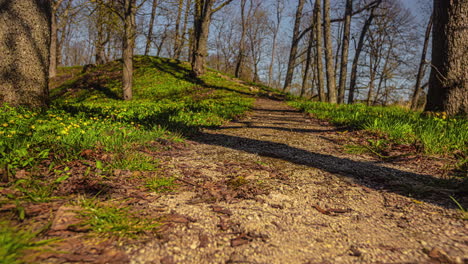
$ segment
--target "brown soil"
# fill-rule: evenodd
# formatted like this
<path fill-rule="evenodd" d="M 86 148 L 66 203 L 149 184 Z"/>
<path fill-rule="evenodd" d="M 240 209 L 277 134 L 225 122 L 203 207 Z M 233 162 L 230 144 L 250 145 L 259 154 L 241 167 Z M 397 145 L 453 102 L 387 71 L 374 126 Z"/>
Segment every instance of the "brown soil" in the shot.
<path fill-rule="evenodd" d="M 466 203 L 466 191 L 452 185 L 453 181 L 442 178 L 433 159 L 415 158 L 392 162 L 379 160 L 369 155 L 354 155 L 345 153 L 343 146 L 358 136 L 309 117 L 277 101 L 259 99 L 252 114 L 240 121 L 232 122 L 218 129 L 208 129 L 191 139 L 186 149 L 161 153 L 163 172 L 178 178 L 179 191 L 161 196 L 149 204 L 149 208 L 154 208 L 169 216 L 159 238 L 142 244 L 126 246 L 131 263 L 468 263 L 468 222 L 461 219 L 460 211 L 454 209 L 449 196 L 455 194 L 462 204 Z"/>

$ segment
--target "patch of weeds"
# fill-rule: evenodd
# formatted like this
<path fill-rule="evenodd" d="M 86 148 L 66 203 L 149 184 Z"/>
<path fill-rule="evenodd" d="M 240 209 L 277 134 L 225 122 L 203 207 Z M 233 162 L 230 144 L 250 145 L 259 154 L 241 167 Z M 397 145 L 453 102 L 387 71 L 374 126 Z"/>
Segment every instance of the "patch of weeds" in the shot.
<path fill-rule="evenodd" d="M 231 179 L 227 181 L 228 186 L 233 187 L 231 188 L 236 189 L 246 185 L 249 184 L 249 181 L 242 176 L 238 176 L 236 177 Z"/>
<path fill-rule="evenodd" d="M 177 185 L 175 182 L 176 178 L 172 177 L 153 177 L 149 179 L 146 182 L 145 186 L 151 190 L 158 193 L 162 193 L 174 191 Z"/>
<path fill-rule="evenodd" d="M 36 241 L 37 233 L 32 232 L 28 230 L 22 230 L 16 227 L 11 226 L 8 222 L 0 221 L 0 264 L 15 264 L 24 263 L 24 255 L 25 251 L 36 250 L 41 250 L 41 247 L 55 241 L 55 239 Z"/>
<path fill-rule="evenodd" d="M 30 179 L 21 179 L 16 181 L 14 185 L 16 189 L 22 193 L 24 197 L 17 197 L 17 198 L 30 200 L 30 201 L 38 203 L 44 202 L 48 202 L 56 197 L 51 196 L 56 187 L 56 184 L 52 184 L 47 182 L 32 178 Z M 59 178 L 57 183 L 64 179 Z"/>
<path fill-rule="evenodd" d="M 468 220 L 468 211 L 465 209 L 463 207 L 453 196 L 449 196 L 451 199 L 457 206 L 461 212 L 462 214 L 461 218 L 464 220 Z"/>
<path fill-rule="evenodd" d="M 122 207 L 110 202 L 101 202 L 95 199 L 90 199 L 82 198 L 77 203 L 77 205 L 81 206 L 84 210 L 80 213 L 85 220 L 83 224 L 90 227 L 92 231 L 98 234 L 107 236 L 110 235 L 119 238 L 135 238 L 139 235 L 149 232 L 154 232 L 160 224 L 152 219 L 144 218 L 130 211 L 129 207 Z"/>
<path fill-rule="evenodd" d="M 110 166 L 115 169 L 120 169 L 134 171 L 155 171 L 159 165 L 157 160 L 151 157 L 140 152 L 131 152 L 127 153 L 122 153 Z"/>
<path fill-rule="evenodd" d="M 350 154 L 360 154 L 369 153 L 369 150 L 364 146 L 363 145 L 347 144 L 348 145 L 344 145 L 345 151 Z"/>

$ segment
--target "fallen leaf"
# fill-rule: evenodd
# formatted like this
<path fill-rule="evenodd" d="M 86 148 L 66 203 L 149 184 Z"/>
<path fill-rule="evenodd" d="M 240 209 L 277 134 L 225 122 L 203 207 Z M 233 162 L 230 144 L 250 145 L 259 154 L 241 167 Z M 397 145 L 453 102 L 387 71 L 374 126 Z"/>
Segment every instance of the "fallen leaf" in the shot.
<path fill-rule="evenodd" d="M 215 205 L 211 206 L 211 207 L 214 212 L 224 214 L 230 216 L 232 215 L 232 212 L 228 209 L 226 209 L 220 206 Z"/>

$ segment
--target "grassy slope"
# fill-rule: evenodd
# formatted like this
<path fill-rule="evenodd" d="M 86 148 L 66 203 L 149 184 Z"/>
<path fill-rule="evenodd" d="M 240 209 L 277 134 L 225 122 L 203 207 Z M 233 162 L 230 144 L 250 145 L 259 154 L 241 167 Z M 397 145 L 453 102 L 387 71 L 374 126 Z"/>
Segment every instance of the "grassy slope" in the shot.
<path fill-rule="evenodd" d="M 52 107 L 44 112 L 5 106 L 0 109 L 0 175 L 5 183 L 0 183 L 0 193 L 8 193 L 0 197 L 0 221 L 4 235 L 10 230 L 19 229 L 29 235 L 30 242 L 46 224 L 31 217 L 26 213 L 31 206 L 42 205 L 50 209 L 54 201 L 62 200 L 81 207 L 88 226 L 97 233 L 106 230 L 106 236 L 112 236 L 114 229 L 117 237 L 131 237 L 143 231 L 137 223 L 148 222 L 148 229 L 158 226 L 153 219 L 135 219 L 135 214 L 124 207 L 116 206 L 115 199 L 126 199 L 127 197 L 96 196 L 104 189 L 131 189 L 161 192 L 173 190 L 175 183 L 172 177 L 155 173 L 158 169 L 158 160 L 142 151 L 161 151 L 175 143 L 164 143 L 181 141 L 181 134 L 192 133 L 203 127 L 220 125 L 229 120 L 242 115 L 249 110 L 257 93 L 262 91 L 242 84 L 211 70 L 202 79 L 194 79 L 189 76 L 189 65 L 174 60 L 151 57 L 136 56 L 135 60 L 134 101 L 120 101 L 121 93 L 120 89 L 121 63 L 113 62 L 91 69 L 86 73 L 81 73 L 81 67 L 62 68 L 60 74 L 51 84 Z M 22 244 L 11 239 L 0 237 L 0 254 L 0 259 L 9 259 L 10 263 L 15 263 L 21 256 L 21 250 L 33 247 L 35 243 Z M 20 227 L 12 227 L 20 223 Z"/>

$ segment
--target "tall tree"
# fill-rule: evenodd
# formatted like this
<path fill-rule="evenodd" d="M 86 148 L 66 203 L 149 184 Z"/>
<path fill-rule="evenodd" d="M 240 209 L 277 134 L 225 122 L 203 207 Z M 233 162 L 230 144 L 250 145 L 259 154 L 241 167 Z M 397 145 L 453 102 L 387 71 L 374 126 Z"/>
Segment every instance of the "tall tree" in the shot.
<path fill-rule="evenodd" d="M 340 75 L 338 91 L 338 103 L 344 103 L 345 91 L 347 79 L 348 57 L 349 50 L 350 34 L 351 18 L 353 10 L 353 0 L 346 0 L 345 14 L 345 18 L 343 34 L 341 57 Z"/>
<path fill-rule="evenodd" d="M 434 0 L 432 55 L 432 68 L 430 77 L 429 88 L 425 110 L 428 111 L 443 111 L 450 115 L 463 114 L 466 116 L 468 113 L 468 41 L 468 1 L 464 0 Z"/>
<path fill-rule="evenodd" d="M 277 45 L 277 41 L 278 35 L 281 25 L 283 15 L 283 11 L 285 6 L 284 4 L 284 0 L 278 0 L 273 2 L 275 2 L 275 19 L 273 24 L 270 29 L 272 32 L 272 36 L 271 57 L 270 62 L 268 70 L 268 85 L 271 86 L 273 82 L 273 69 L 275 62 Z"/>
<path fill-rule="evenodd" d="M 50 0 L 24 0 L 18 1 L 4 0 L 0 0 L 0 53 L 2 57 L 0 60 L 0 104 L 7 103 L 14 105 L 21 105 L 33 107 L 42 107 L 47 105 L 48 97 L 48 83 L 50 50 L 51 16 L 52 16 Z"/>
<path fill-rule="evenodd" d="M 312 53 L 314 42 L 314 30 L 311 30 L 310 32 L 306 54 L 305 66 L 304 70 L 302 83 L 300 97 L 303 97 L 306 91 L 307 82 L 308 80 L 310 67 L 312 62 Z M 312 15 L 311 23 L 311 27 L 313 27 L 314 20 L 314 16 Z"/>
<path fill-rule="evenodd" d="M 234 0 L 225 0 L 220 3 L 216 8 L 214 5 L 216 0 L 195 0 L 194 25 L 193 29 L 192 58 L 191 62 L 192 66 L 192 70 L 191 72 L 194 77 L 199 77 L 205 73 L 205 64 L 207 53 L 207 45 L 209 33 L 209 29 L 212 17 L 213 14 L 218 11 L 225 6 L 232 2 Z"/>
<path fill-rule="evenodd" d="M 122 48 L 123 60 L 123 76 L 122 80 L 123 98 L 125 100 L 131 100 L 133 96 L 132 90 L 133 84 L 133 59 L 135 42 L 136 34 L 136 25 L 135 21 L 136 11 L 136 0 L 124 0 L 121 2 L 123 11 L 122 18 L 124 25 L 124 36 Z"/>
<path fill-rule="evenodd" d="M 335 78 L 335 74 L 333 62 L 333 54 L 331 34 L 330 13 L 330 0 L 323 0 L 324 26 L 324 38 L 325 50 L 326 72 L 327 79 L 328 101 L 331 103 L 337 103 L 336 84 Z"/>
<path fill-rule="evenodd" d="M 140 5 L 137 6 L 137 0 L 125 0 L 111 1 L 109 2 L 105 0 L 92 0 L 108 8 L 109 12 L 112 12 L 120 18 L 123 23 L 122 55 L 123 65 L 122 85 L 123 97 L 124 100 L 131 100 L 133 96 L 132 88 L 133 86 L 133 60 L 135 43 L 136 33 L 136 15 L 137 9 L 146 1 L 142 1 Z"/>
<path fill-rule="evenodd" d="M 283 91 L 287 92 L 290 90 L 293 78 L 295 66 L 296 66 L 296 61 L 298 45 L 299 39 L 300 27 L 305 0 L 298 0 L 298 5 L 296 11 L 294 26 L 292 39 L 291 48 L 289 56 L 288 64 Z"/>
<path fill-rule="evenodd" d="M 383 0 L 380 0 L 372 7 L 369 15 L 365 22 L 361 31 L 357 47 L 355 53 L 352 65 L 350 80 L 350 85 L 348 99 L 348 103 L 353 103 L 354 101 L 354 96 L 357 77 L 357 68 L 359 60 L 360 55 L 362 51 L 364 45 L 364 41 L 369 28 L 371 24 L 375 17 L 375 10 L 382 1 Z"/>
<path fill-rule="evenodd" d="M 181 28 L 182 15 L 184 0 L 179 0 L 177 9 L 177 13 L 175 27 L 175 32 L 174 41 L 173 54 L 175 59 L 179 59 L 180 55 L 181 45 L 180 27 Z"/>
<path fill-rule="evenodd" d="M 323 102 L 327 100 L 326 97 L 324 87 L 323 64 L 322 56 L 323 52 L 322 32 L 321 5 L 320 0 L 316 0 L 314 8 L 315 26 L 315 37 L 317 49 L 316 56 L 317 75 L 318 87 L 319 101 Z"/>
<path fill-rule="evenodd" d="M 154 24 L 155 24 L 156 12 L 158 5 L 158 0 L 153 0 L 152 3 L 151 13 L 150 16 L 150 20 L 148 28 L 148 32 L 146 38 L 145 53 L 143 54 L 148 55 L 149 53 L 149 49 L 150 51 L 153 36 Z"/>
<path fill-rule="evenodd" d="M 235 72 L 234 74 L 236 78 L 239 78 L 240 76 L 241 67 L 244 59 L 245 53 L 244 48 L 245 50 L 245 38 L 247 29 L 248 19 L 251 15 L 250 12 L 252 8 L 252 5 L 250 5 L 249 11 L 247 15 L 245 14 L 246 8 L 247 0 L 241 0 L 240 4 L 241 12 L 241 37 L 239 43 L 238 53 L 237 58 Z"/>
<path fill-rule="evenodd" d="M 179 45 L 180 47 L 177 51 L 175 55 L 176 60 L 177 59 L 180 59 L 183 50 L 185 45 L 186 39 L 188 22 L 189 16 L 191 9 L 191 5 L 192 1 L 190 0 L 186 0 L 186 4 L 184 18 L 184 22 L 181 33 L 181 37 Z"/>
<path fill-rule="evenodd" d="M 426 63 L 426 56 L 430 38 L 432 27 L 433 17 L 432 14 L 427 25 L 425 35 L 422 53 L 417 75 L 416 80 L 414 91 L 411 102 L 411 109 L 413 110 L 417 110 L 418 106 L 419 98 L 422 91 L 422 87 L 421 83 L 424 73 L 424 71 Z"/>
<path fill-rule="evenodd" d="M 51 3 L 51 30 L 50 51 L 49 74 L 49 78 L 52 78 L 56 76 L 57 72 L 57 55 L 58 47 L 57 49 L 58 36 L 57 13 L 60 6 L 64 0 L 52 0 Z"/>

